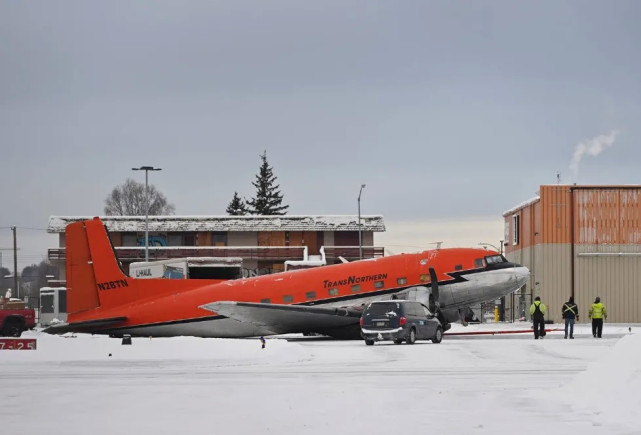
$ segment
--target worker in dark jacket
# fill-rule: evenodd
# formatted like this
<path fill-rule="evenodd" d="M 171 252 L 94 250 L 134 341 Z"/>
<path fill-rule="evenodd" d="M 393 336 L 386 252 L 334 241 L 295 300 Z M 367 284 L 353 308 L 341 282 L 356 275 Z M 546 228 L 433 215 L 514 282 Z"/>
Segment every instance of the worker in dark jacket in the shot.
<path fill-rule="evenodd" d="M 600 302 L 600 297 L 597 296 L 594 303 L 591 306 L 589 312 L 589 316 L 592 320 L 592 330 L 594 338 L 601 338 L 602 334 L 603 324 L 604 319 L 607 319 L 607 312 L 605 306 Z"/>
<path fill-rule="evenodd" d="M 568 302 L 564 303 L 562 309 L 562 316 L 565 321 L 565 334 L 564 338 L 567 339 L 568 337 L 568 328 L 569 330 L 569 338 L 573 340 L 573 332 L 575 320 L 578 321 L 579 319 L 578 308 L 574 301 L 573 296 L 570 296 Z"/>
<path fill-rule="evenodd" d="M 533 322 L 534 336 L 535 339 L 544 338 L 545 334 L 545 326 L 544 317 L 546 310 L 546 306 L 541 301 L 540 297 L 538 295 L 530 308 L 530 313 L 532 317 Z"/>

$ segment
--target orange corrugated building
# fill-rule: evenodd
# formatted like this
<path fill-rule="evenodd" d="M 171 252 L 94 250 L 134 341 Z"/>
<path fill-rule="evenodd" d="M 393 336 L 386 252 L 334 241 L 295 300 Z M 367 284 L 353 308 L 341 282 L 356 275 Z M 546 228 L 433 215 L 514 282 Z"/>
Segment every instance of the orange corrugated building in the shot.
<path fill-rule="evenodd" d="M 561 306 L 572 294 L 580 310 L 581 322 L 588 321 L 587 311 L 597 295 L 609 311 L 607 322 L 632 323 L 641 322 L 641 185 L 599 186 L 555 185 L 540 186 L 539 196 L 516 206 L 503 214 L 505 221 L 505 253 L 507 258 L 530 268 L 531 273 L 530 282 L 509 301 L 506 317 L 529 317 L 529 306 L 534 296 L 539 296 L 548 307 L 547 318 L 561 323 Z"/>

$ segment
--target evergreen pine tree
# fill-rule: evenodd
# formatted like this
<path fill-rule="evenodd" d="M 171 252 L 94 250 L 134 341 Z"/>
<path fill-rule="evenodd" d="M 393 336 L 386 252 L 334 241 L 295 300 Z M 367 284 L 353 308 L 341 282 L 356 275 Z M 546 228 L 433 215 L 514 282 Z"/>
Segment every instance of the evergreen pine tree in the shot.
<path fill-rule="evenodd" d="M 256 175 L 256 182 L 252 182 L 256 190 L 256 196 L 247 202 L 249 209 L 249 213 L 255 215 L 284 215 L 289 207 L 288 205 L 282 205 L 283 196 L 278 189 L 279 185 L 275 185 L 276 177 L 273 173 L 272 167 L 268 163 L 266 155 L 266 150 L 261 156 L 262 162 L 259 174 Z"/>
<path fill-rule="evenodd" d="M 241 199 L 238 195 L 235 191 L 232 201 L 227 205 L 226 212 L 230 215 L 235 216 L 239 216 L 248 214 L 248 210 L 245 203 L 243 199 Z"/>

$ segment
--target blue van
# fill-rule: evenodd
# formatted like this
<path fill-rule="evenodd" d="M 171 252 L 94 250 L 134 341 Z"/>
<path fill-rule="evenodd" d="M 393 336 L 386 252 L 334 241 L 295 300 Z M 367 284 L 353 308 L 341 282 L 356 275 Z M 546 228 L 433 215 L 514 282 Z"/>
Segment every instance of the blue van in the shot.
<path fill-rule="evenodd" d="M 390 340 L 397 344 L 405 341 L 409 344 L 414 344 L 416 340 L 430 340 L 434 343 L 441 343 L 443 336 L 443 329 L 438 319 L 424 304 L 415 301 L 401 300 L 374 301 L 365 308 L 360 320 L 361 334 L 367 345 L 372 345 L 377 341 Z"/>

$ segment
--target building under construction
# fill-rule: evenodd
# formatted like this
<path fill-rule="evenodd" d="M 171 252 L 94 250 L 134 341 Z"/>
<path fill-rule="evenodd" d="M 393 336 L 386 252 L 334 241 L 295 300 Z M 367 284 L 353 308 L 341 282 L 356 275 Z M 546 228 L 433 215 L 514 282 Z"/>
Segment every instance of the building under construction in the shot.
<path fill-rule="evenodd" d="M 641 185 L 602 186 L 546 185 L 540 188 L 539 196 L 525 202 L 504 213 L 505 225 L 505 254 L 508 259 L 527 267 L 531 270 L 530 282 L 507 303 L 506 319 L 529 317 L 529 307 L 533 298 L 539 295 L 548 308 L 546 318 L 561 323 L 561 306 L 572 294 L 579 307 L 582 322 L 588 321 L 588 310 L 597 295 L 608 309 L 608 322 L 632 323 L 641 322 Z"/>

